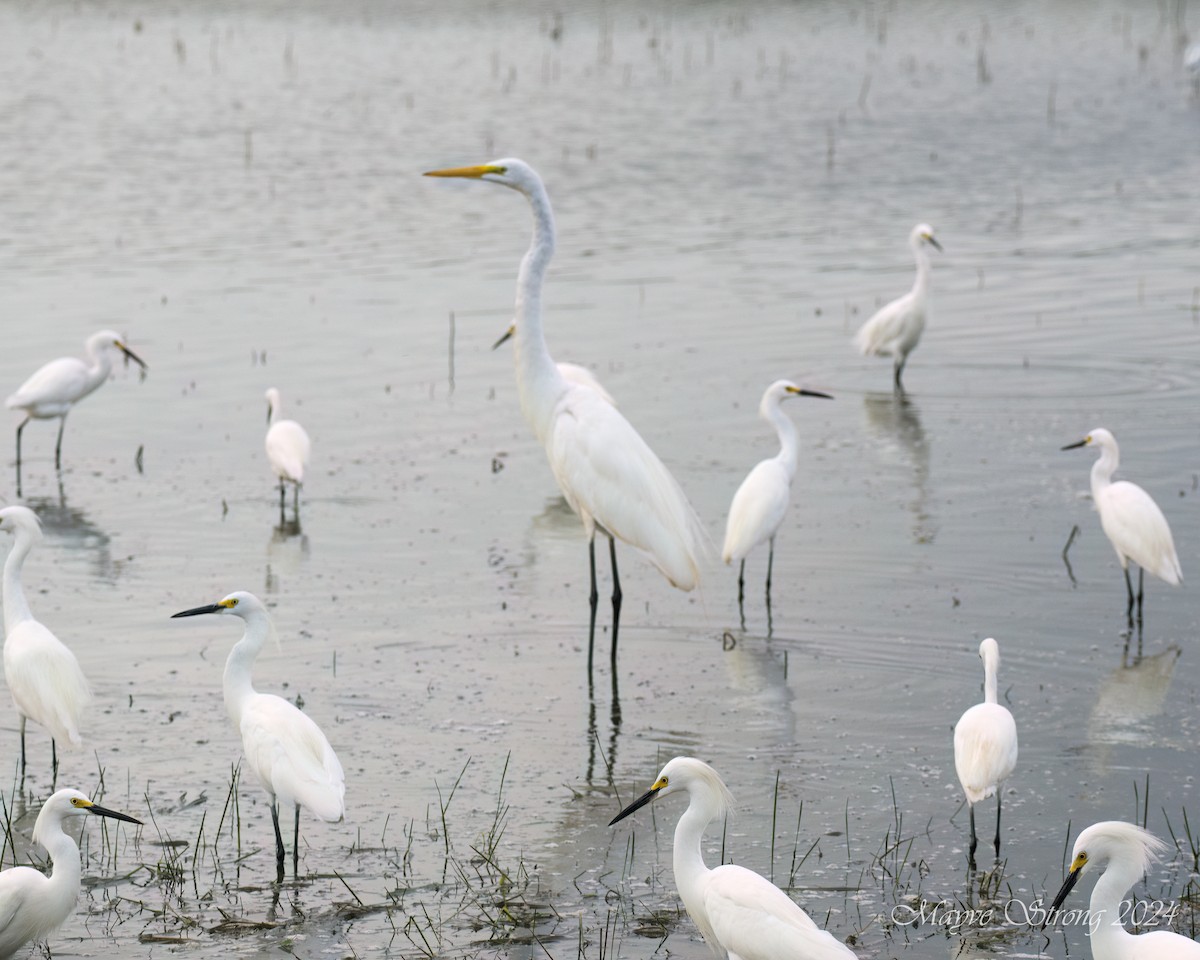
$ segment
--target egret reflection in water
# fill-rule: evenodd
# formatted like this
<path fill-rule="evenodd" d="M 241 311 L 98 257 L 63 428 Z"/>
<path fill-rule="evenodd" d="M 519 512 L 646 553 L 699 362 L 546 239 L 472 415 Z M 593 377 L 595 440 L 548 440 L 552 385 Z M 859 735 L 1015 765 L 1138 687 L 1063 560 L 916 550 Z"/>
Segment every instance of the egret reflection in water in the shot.
<path fill-rule="evenodd" d="M 284 518 L 280 523 L 273 527 L 266 548 L 265 592 L 270 593 L 278 593 L 280 586 L 281 578 L 297 575 L 310 555 L 310 545 L 308 536 L 303 533 L 299 516 L 295 515 L 292 519 Z"/>
<path fill-rule="evenodd" d="M 1178 645 L 1172 644 L 1157 653 L 1132 659 L 1123 654 L 1122 662 L 1102 679 L 1094 697 L 1088 727 L 1088 737 L 1097 773 L 1108 772 L 1111 754 L 1115 745 L 1144 744 L 1154 733 L 1153 720 L 1163 713 L 1175 669 L 1182 652 Z"/>
<path fill-rule="evenodd" d="M 69 506 L 60 482 L 59 497 L 29 498 L 23 502 L 38 515 L 47 544 L 53 548 L 63 547 L 73 558 L 87 557 L 91 568 L 90 574 L 108 585 L 116 582 L 127 560 L 114 560 L 111 550 L 111 537 L 91 520 L 83 509 Z"/>
<path fill-rule="evenodd" d="M 869 393 L 864 396 L 864 409 L 868 431 L 874 447 L 884 458 L 907 468 L 912 474 L 912 499 L 904 504 L 913 517 L 912 537 L 915 543 L 932 543 L 936 537 L 938 529 L 935 518 L 930 511 L 930 445 L 923 428 L 917 404 L 907 394 Z"/>

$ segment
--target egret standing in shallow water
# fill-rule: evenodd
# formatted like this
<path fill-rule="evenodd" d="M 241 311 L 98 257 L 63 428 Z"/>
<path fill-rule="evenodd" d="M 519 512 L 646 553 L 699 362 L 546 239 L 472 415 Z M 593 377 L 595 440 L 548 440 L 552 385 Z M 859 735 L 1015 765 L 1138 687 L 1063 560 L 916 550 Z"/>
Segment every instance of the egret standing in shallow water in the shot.
<path fill-rule="evenodd" d="M 805 396 L 833 399 L 827 394 L 802 388 L 787 380 L 777 380 L 764 391 L 759 410 L 760 416 L 776 428 L 781 447 L 779 455 L 759 462 L 747 476 L 734 495 L 729 512 L 722 556 L 725 564 L 740 560 L 738 583 L 738 603 L 741 608 L 744 597 L 745 557 L 764 541 L 769 541 L 769 556 L 766 580 L 766 596 L 769 609 L 775 536 L 784 519 L 790 498 L 790 487 L 797 469 L 799 445 L 794 425 L 781 409 L 782 401 L 792 396 Z"/>
<path fill-rule="evenodd" d="M 703 861 L 701 849 L 702 834 L 710 822 L 727 814 L 733 798 L 713 767 L 691 757 L 676 757 L 665 766 L 648 792 L 626 807 L 610 822 L 611 826 L 657 798 L 686 790 L 690 803 L 678 822 L 674 835 L 673 870 L 678 892 L 688 912 L 713 950 L 726 952 L 731 960 L 853 960 L 855 954 L 831 934 L 818 928 L 803 910 L 773 883 L 747 868 L 726 864 L 710 870 Z"/>
<path fill-rule="evenodd" d="M 3 567 L 3 598 L 5 637 L 3 655 L 5 678 L 20 718 L 22 782 L 26 766 L 26 721 L 30 718 L 47 729 L 52 739 L 52 772 L 56 778 L 58 764 L 56 745 L 76 746 L 82 743 L 80 731 L 82 712 L 91 700 L 89 687 L 75 656 L 50 630 L 34 618 L 26 598 L 21 576 L 23 565 L 33 546 L 42 540 L 40 523 L 33 511 L 23 506 L 15 505 L 0 509 L 0 529 L 14 534 L 14 543 Z"/>
<path fill-rule="evenodd" d="M 1161 510 L 1145 490 L 1129 481 L 1112 481 L 1112 476 L 1119 464 L 1119 449 L 1114 437 L 1107 429 L 1097 428 L 1082 440 L 1061 448 L 1067 450 L 1093 445 L 1099 447 L 1100 454 L 1091 471 L 1091 488 L 1094 504 L 1100 515 L 1102 527 L 1116 552 L 1124 572 L 1128 595 L 1127 616 L 1132 620 L 1135 598 L 1127 565 L 1131 560 L 1139 566 L 1139 583 L 1136 598 L 1138 620 L 1142 617 L 1144 574 L 1146 570 L 1175 587 L 1182 582 L 1182 572 L 1169 526 Z"/>
<path fill-rule="evenodd" d="M 344 770 L 326 737 L 313 720 L 284 698 L 256 692 L 252 685 L 252 666 L 267 637 L 275 632 L 265 607 L 254 594 L 238 591 L 215 603 L 175 613 L 174 618 L 211 614 L 239 616 L 245 623 L 244 635 L 227 657 L 223 682 L 225 703 L 231 720 L 241 736 L 246 761 L 270 797 L 276 844 L 277 874 L 281 880 L 284 872 L 285 851 L 279 823 L 279 806 L 294 806 L 293 871 L 297 870 L 298 856 L 299 817 L 301 806 L 323 821 L 336 822 L 344 818 Z"/>
<path fill-rule="evenodd" d="M 287 482 L 294 485 L 294 511 L 298 517 L 298 497 L 310 456 L 311 444 L 308 434 L 300 424 L 290 419 L 280 420 L 281 406 L 280 394 L 276 388 L 269 388 L 265 395 L 268 405 L 267 423 L 268 429 L 265 439 L 265 447 L 269 463 L 279 482 L 281 519 L 285 508 L 285 490 Z"/>
<path fill-rule="evenodd" d="M 917 266 L 917 274 L 912 291 L 880 308 L 861 328 L 855 338 L 855 344 L 862 355 L 892 356 L 894 360 L 894 385 L 896 390 L 903 391 L 902 374 L 909 353 L 918 345 L 927 321 L 930 262 L 927 246 L 942 250 L 929 225 L 921 222 L 910 231 L 909 241 Z"/>
<path fill-rule="evenodd" d="M 140 820 L 98 805 L 76 790 L 63 788 L 44 802 L 34 827 L 32 838 L 47 851 L 53 866 L 50 877 L 31 867 L 17 866 L 0 872 L 0 960 L 6 960 L 27 943 L 44 938 L 53 932 L 67 919 L 75 905 L 81 885 L 80 852 L 75 840 L 63 830 L 63 823 L 69 817 L 91 814 L 141 825 Z"/>
<path fill-rule="evenodd" d="M 994 840 L 995 855 L 999 858 L 1002 785 L 1015 768 L 1018 755 L 1018 742 L 1015 722 L 1010 711 L 998 702 L 997 673 L 1000 660 L 997 642 L 992 637 L 981 641 L 979 649 L 985 672 L 985 702 L 970 707 L 962 716 L 954 729 L 954 754 L 956 771 L 968 803 L 970 814 L 970 863 L 974 867 L 977 844 L 974 806 L 983 799 L 995 794 L 997 802 L 996 832 Z"/>
<path fill-rule="evenodd" d="M 119 334 L 106 329 L 93 335 L 86 342 L 87 362 L 73 357 L 61 358 L 47 363 L 34 373 L 6 402 L 7 408 L 23 410 L 26 415 L 18 427 L 16 435 L 18 496 L 20 491 L 21 441 L 22 431 L 30 419 L 60 419 L 55 454 L 55 467 L 61 470 L 61 446 L 66 417 L 73 405 L 96 390 L 107 380 L 112 368 L 110 349 L 117 349 L 145 370 L 147 365 L 124 344 Z"/>
<path fill-rule="evenodd" d="M 479 166 L 432 171 L 428 176 L 474 179 L 503 185 L 526 196 L 535 218 L 532 242 L 521 263 L 517 285 L 514 349 L 518 390 L 523 414 L 546 449 L 549 464 L 569 505 L 581 517 L 588 538 L 591 581 L 588 668 L 592 663 L 598 594 L 595 572 L 595 535 L 597 527 L 608 535 L 613 576 L 613 630 L 611 658 L 615 664 L 622 596 L 616 562 L 615 539 L 619 539 L 643 553 L 676 588 L 689 591 L 699 583 L 699 563 L 704 551 L 704 532 L 689 502 L 668 470 L 622 414 L 596 390 L 568 381 L 553 361 L 544 340 L 541 301 L 544 275 L 555 249 L 555 224 L 549 197 L 539 175 L 520 159 L 503 159 Z"/>
<path fill-rule="evenodd" d="M 1167 847 L 1165 843 L 1140 827 L 1122 821 L 1107 821 L 1095 824 L 1082 831 L 1076 841 L 1069 873 L 1050 907 L 1051 915 L 1058 909 L 1084 874 L 1105 867 L 1092 892 L 1089 913 L 1089 941 L 1094 960 L 1200 960 L 1200 943 L 1170 931 L 1155 931 L 1133 936 L 1121 924 L 1128 905 L 1126 895 Z"/>

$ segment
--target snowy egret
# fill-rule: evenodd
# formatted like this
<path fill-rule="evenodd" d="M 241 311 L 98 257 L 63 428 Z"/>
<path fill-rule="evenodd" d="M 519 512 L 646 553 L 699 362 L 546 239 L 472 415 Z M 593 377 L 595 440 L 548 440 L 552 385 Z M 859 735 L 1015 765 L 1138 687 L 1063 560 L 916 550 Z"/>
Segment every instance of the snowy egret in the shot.
<path fill-rule="evenodd" d="M 75 905 L 81 885 L 81 867 L 79 850 L 75 840 L 63 830 L 63 823 L 69 817 L 91 814 L 141 825 L 140 820 L 95 804 L 77 789 L 61 789 L 45 801 L 36 821 L 32 836 L 47 852 L 53 865 L 50 877 L 31 867 L 17 866 L 0 872 L 0 958 L 11 958 L 24 944 L 47 937 L 66 920 Z"/>
<path fill-rule="evenodd" d="M 72 357 L 61 358 L 47 363 L 34 373 L 5 403 L 8 408 L 26 411 L 25 418 L 18 427 L 16 436 L 18 487 L 20 472 L 22 431 L 30 419 L 60 419 L 55 458 L 56 468 L 61 469 L 61 445 L 66 416 L 77 402 L 93 392 L 105 382 L 111 372 L 112 362 L 109 350 L 114 347 L 145 370 L 146 365 L 123 341 L 119 334 L 106 329 L 94 334 L 85 342 L 88 362 Z"/>
<path fill-rule="evenodd" d="M 223 679 L 224 699 L 230 718 L 240 734 L 247 763 L 269 795 L 276 842 L 277 873 L 283 878 L 285 853 L 279 822 L 279 805 L 294 805 L 293 870 L 297 868 L 300 807 L 329 823 L 344 819 L 344 771 L 330 744 L 315 722 L 291 703 L 276 695 L 257 693 L 252 686 L 252 666 L 268 635 L 274 636 L 274 628 L 264 604 L 252 593 L 237 591 L 215 603 L 175 613 L 174 618 L 211 614 L 239 616 L 245 623 L 244 633 L 227 658 Z"/>
<path fill-rule="evenodd" d="M 1168 845 L 1140 827 L 1122 821 L 1106 821 L 1092 825 L 1080 833 L 1075 844 L 1069 873 L 1049 909 L 1052 916 L 1084 874 L 1105 867 L 1092 892 L 1089 913 L 1089 940 L 1094 960 L 1200 960 L 1200 943 L 1175 933 L 1163 930 L 1134 935 L 1124 929 L 1122 921 L 1130 902 L 1124 898 Z"/>
<path fill-rule="evenodd" d="M 1082 440 L 1061 448 L 1066 451 L 1095 444 L 1101 451 L 1091 471 L 1091 488 L 1094 504 L 1100 515 L 1101 525 L 1117 554 L 1125 576 L 1128 595 L 1127 617 L 1132 618 L 1135 598 L 1127 564 L 1132 561 L 1139 566 L 1139 584 L 1136 596 L 1138 619 L 1142 616 L 1144 574 L 1146 570 L 1175 587 L 1182 583 L 1182 572 L 1169 526 L 1159 507 L 1144 489 L 1128 481 L 1112 481 L 1112 476 L 1119 464 L 1119 449 L 1114 437 L 1107 429 L 1097 428 Z"/>
<path fill-rule="evenodd" d="M 3 567 L 3 599 L 5 636 L 3 654 L 5 677 L 20 718 L 22 780 L 26 769 L 25 721 L 32 719 L 49 731 L 52 739 L 52 772 L 57 773 L 57 742 L 69 746 L 82 744 L 80 729 L 82 712 L 91 699 L 89 687 L 75 656 L 47 627 L 34 618 L 25 595 L 21 575 L 24 562 L 35 544 L 42 540 L 39 520 L 33 511 L 23 506 L 15 505 L 0 509 L 0 529 L 13 533 L 15 541 Z"/>
<path fill-rule="evenodd" d="M 521 263 L 517 284 L 514 350 L 518 390 L 522 412 L 546 450 L 550 466 L 569 505 L 580 516 L 589 542 L 590 580 L 589 668 L 592 660 L 597 602 L 594 543 L 597 526 L 608 536 L 613 578 L 613 632 L 611 659 L 615 663 L 622 596 L 616 562 L 615 539 L 620 539 L 646 556 L 675 587 L 689 592 L 698 584 L 705 536 L 694 511 L 669 471 L 624 416 L 595 390 L 568 382 L 552 359 L 544 339 L 541 301 L 543 280 L 555 247 L 555 223 L 548 194 L 538 174 L 521 159 L 500 159 L 484 165 L 431 171 L 427 176 L 475 179 L 504 185 L 526 196 L 535 218 L 532 242 Z"/>
<path fill-rule="evenodd" d="M 560 361 L 555 364 L 559 372 L 569 383 L 590 388 L 598 393 L 609 403 L 616 407 L 616 401 L 601 384 L 593 372 L 587 368 L 577 364 L 566 361 Z M 515 322 L 510 324 L 505 333 L 493 344 L 492 349 L 497 349 L 514 336 L 516 327 Z"/>
<path fill-rule="evenodd" d="M 1016 726 L 1011 712 L 997 701 L 997 673 L 1000 660 L 997 641 L 988 637 L 980 643 L 979 655 L 984 664 L 985 702 L 971 706 L 961 717 L 954 729 L 954 747 L 955 767 L 970 810 L 970 863 L 974 865 L 977 842 L 974 805 L 993 794 L 997 799 L 997 815 L 994 847 L 998 858 L 1000 846 L 1001 789 L 1003 781 L 1013 772 L 1018 756 L 1018 742 Z"/>
<path fill-rule="evenodd" d="M 827 394 L 802 388 L 787 380 L 777 380 L 769 386 L 763 394 L 759 409 L 760 416 L 775 427 L 781 445 L 780 454 L 759 462 L 747 476 L 734 495 L 729 512 L 722 556 L 726 564 L 739 560 L 738 601 L 741 607 L 744 595 L 745 557 L 764 541 L 769 541 L 769 556 L 766 581 L 767 602 L 769 607 L 775 536 L 784 518 L 790 500 L 790 487 L 797 469 L 798 441 L 794 424 L 781 410 L 782 401 L 792 396 L 805 396 L 833 399 Z"/>
<path fill-rule="evenodd" d="M 714 952 L 726 951 L 730 960 L 853 960 L 855 954 L 832 935 L 820 929 L 796 903 L 770 881 L 746 868 L 728 863 L 709 870 L 702 859 L 701 843 L 704 830 L 712 820 L 727 814 L 733 798 L 717 772 L 705 762 L 689 757 L 676 757 L 667 763 L 648 792 L 622 810 L 608 825 L 613 825 L 655 799 L 683 789 L 689 796 L 689 805 L 678 821 L 674 836 L 673 869 L 677 889 L 687 911 Z"/>
<path fill-rule="evenodd" d="M 922 335 L 927 319 L 930 260 L 925 246 L 932 246 L 940 251 L 942 247 L 933 235 L 933 228 L 922 222 L 910 231 L 909 241 L 917 266 L 917 274 L 912 291 L 880 308 L 861 328 L 855 338 L 855 345 L 863 355 L 890 356 L 894 357 L 894 385 L 897 390 L 902 390 L 902 374 L 908 355 L 917 345 Z"/>
<path fill-rule="evenodd" d="M 293 420 L 280 420 L 281 404 L 279 391 L 275 388 L 269 388 L 265 395 L 268 405 L 268 429 L 265 439 L 265 448 L 270 466 L 279 479 L 280 509 L 282 517 L 285 504 L 285 487 L 288 482 L 294 485 L 294 510 L 298 515 L 298 497 L 310 456 L 311 444 L 308 434 L 303 427 Z"/>

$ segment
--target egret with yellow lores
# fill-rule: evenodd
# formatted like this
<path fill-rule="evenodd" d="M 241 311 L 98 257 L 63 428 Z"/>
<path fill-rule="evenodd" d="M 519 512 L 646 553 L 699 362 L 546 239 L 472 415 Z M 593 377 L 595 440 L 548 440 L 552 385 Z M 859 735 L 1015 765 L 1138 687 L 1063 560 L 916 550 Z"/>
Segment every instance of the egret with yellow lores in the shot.
<path fill-rule="evenodd" d="M 285 854 L 279 821 L 279 806 L 294 806 L 293 871 L 297 869 L 300 808 L 304 808 L 326 823 L 343 819 L 345 786 L 343 768 L 324 734 L 313 720 L 288 701 L 276 695 L 257 693 L 252 686 L 251 668 L 268 635 L 274 636 L 274 628 L 264 605 L 254 595 L 240 590 L 213 604 L 186 610 L 172 616 L 176 618 L 207 614 L 232 615 L 241 618 L 245 624 L 244 635 L 227 657 L 223 682 L 225 703 L 231 720 L 241 736 L 246 762 L 270 797 L 276 844 L 277 875 L 283 879 Z"/>
<path fill-rule="evenodd" d="M 610 827 L 652 801 L 675 792 L 686 791 L 690 802 L 676 826 L 673 849 L 673 871 L 678 891 L 687 911 L 712 949 L 732 960 L 854 960 L 855 954 L 833 935 L 820 929 L 796 903 L 766 878 L 743 867 L 727 863 L 710 870 L 703 861 L 700 847 L 704 831 L 713 820 L 727 815 L 733 798 L 714 768 L 695 758 L 677 757 L 667 763 L 650 789 L 611 820 Z"/>
<path fill-rule="evenodd" d="M 0 872 L 0 960 L 6 960 L 31 941 L 43 939 L 55 931 L 69 916 L 78 898 L 82 875 L 79 849 L 73 837 L 63 829 L 64 820 L 75 816 L 94 815 L 141 825 L 139 820 L 96 804 L 78 790 L 64 789 L 56 792 L 45 801 L 34 825 L 33 840 L 45 849 L 53 866 L 50 877 L 31 867 L 17 866 Z"/>
<path fill-rule="evenodd" d="M 611 659 L 615 664 L 622 593 L 616 563 L 615 541 L 619 539 L 643 553 L 676 588 L 690 592 L 699 582 L 705 536 L 694 511 L 671 474 L 624 416 L 596 390 L 567 380 L 551 357 L 543 335 L 542 302 L 543 279 L 555 249 L 555 224 L 549 197 L 539 175 L 520 159 L 502 159 L 478 166 L 431 171 L 426 176 L 474 179 L 505 186 L 527 197 L 534 219 L 533 239 L 520 265 L 517 283 L 514 344 L 517 386 L 523 414 L 546 451 L 550 466 L 567 502 L 580 517 L 589 541 L 590 580 L 589 669 L 592 662 L 598 594 L 595 571 L 595 535 L 597 527 L 608 536 L 613 575 Z"/>

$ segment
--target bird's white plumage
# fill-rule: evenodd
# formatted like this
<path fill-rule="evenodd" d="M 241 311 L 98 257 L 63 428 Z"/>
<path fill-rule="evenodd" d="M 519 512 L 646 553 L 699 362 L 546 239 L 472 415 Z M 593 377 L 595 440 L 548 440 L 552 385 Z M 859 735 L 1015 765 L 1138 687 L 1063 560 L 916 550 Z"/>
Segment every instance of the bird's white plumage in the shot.
<path fill-rule="evenodd" d="M 97 807 L 79 790 L 65 789 L 58 791 L 45 801 L 35 824 L 32 839 L 44 847 L 54 865 L 50 877 L 31 867 L 17 866 L 0 872 L 0 960 L 13 957 L 24 945 L 52 934 L 68 917 L 76 902 L 80 888 L 81 870 L 78 847 L 72 837 L 63 830 L 63 821 L 70 817 L 92 813 L 131 819 Z"/>
<path fill-rule="evenodd" d="M 116 348 L 132 356 L 123 345 L 119 334 L 106 329 L 91 336 L 85 345 L 89 363 L 73 357 L 56 359 L 47 363 L 30 376 L 6 401 L 7 408 L 24 410 L 32 418 L 43 419 L 63 416 L 70 410 L 71 406 L 91 393 L 104 383 L 111 371 L 112 360 L 109 350 Z"/>
<path fill-rule="evenodd" d="M 647 802 L 680 790 L 688 792 L 689 805 L 676 826 L 673 853 L 673 870 L 677 887 L 686 909 L 715 953 L 726 953 L 730 960 L 853 960 L 855 953 L 830 933 L 820 929 L 796 903 L 770 881 L 748 869 L 733 865 L 723 865 L 709 871 L 701 855 L 702 834 L 710 822 L 726 813 L 733 799 L 714 769 L 696 758 L 676 757 L 663 768 L 650 792 L 619 815 L 618 819 Z"/>
<path fill-rule="evenodd" d="M 580 365 L 565 361 L 558 361 L 556 365 L 560 374 L 570 384 L 590 389 L 597 393 L 604 401 L 615 407 L 617 406 L 616 401 L 600 382 L 592 370 Z"/>
<path fill-rule="evenodd" d="M 1147 492 L 1129 481 L 1112 481 L 1112 476 L 1119 465 L 1119 448 L 1111 432 L 1101 427 L 1091 431 L 1080 445 L 1097 447 L 1101 453 L 1091 470 L 1091 489 L 1095 506 L 1100 515 L 1102 527 L 1118 556 L 1123 569 L 1131 561 L 1171 585 L 1179 585 L 1182 581 L 1182 572 L 1169 525 L 1160 508 Z"/>
<path fill-rule="evenodd" d="M 1134 936 L 1125 929 L 1121 920 L 1127 912 L 1122 906 L 1126 895 L 1168 848 L 1166 844 L 1141 827 L 1120 821 L 1106 821 L 1090 826 L 1081 832 L 1074 846 L 1070 873 L 1054 902 L 1056 906 L 1062 902 L 1080 877 L 1102 870 L 1091 895 L 1089 906 L 1089 943 L 1093 960 L 1200 960 L 1200 943 L 1173 932 L 1162 929 Z"/>
<path fill-rule="evenodd" d="M 266 393 L 269 409 L 269 426 L 265 439 L 265 448 L 270 466 L 279 480 L 290 482 L 298 486 L 302 484 L 311 453 L 311 442 L 307 433 L 298 422 L 288 419 L 279 419 L 281 408 L 280 394 L 277 389 L 271 388 Z"/>
<path fill-rule="evenodd" d="M 961 717 L 954 729 L 954 748 L 955 768 L 966 798 L 971 805 L 996 794 L 999 787 L 1013 772 L 1018 758 L 1018 736 L 1014 718 L 1009 710 L 997 702 L 997 672 L 999 664 L 998 645 L 994 639 L 988 638 L 981 642 L 979 653 L 985 669 L 985 701 L 968 709 Z"/>
<path fill-rule="evenodd" d="M 0 509 L 0 529 L 14 534 L 14 544 L 5 562 L 3 580 L 5 638 L 3 654 L 5 678 L 18 713 L 45 727 L 56 742 L 64 746 L 79 745 L 82 741 L 80 730 L 82 715 L 91 699 L 90 688 L 75 656 L 48 628 L 34 618 L 27 602 L 21 575 L 25 558 L 42 536 L 37 516 L 26 507 L 14 505 Z"/>
<path fill-rule="evenodd" d="M 518 390 L 523 414 L 545 447 L 550 465 L 568 503 L 579 513 L 589 535 L 598 526 L 630 545 L 652 561 L 675 586 L 688 591 L 698 584 L 706 539 L 699 521 L 673 477 L 625 417 L 598 391 L 569 381 L 549 354 L 544 338 L 541 300 L 544 275 L 555 250 L 555 224 L 549 197 L 540 176 L 524 161 L 510 157 L 475 167 L 435 171 L 431 175 L 479 179 L 509 187 L 527 197 L 534 219 L 534 236 L 520 266 L 517 287 L 514 350 Z"/>
<path fill-rule="evenodd" d="M 890 356 L 894 358 L 895 378 L 898 386 L 907 356 L 918 344 L 925 328 L 929 310 L 928 286 L 930 263 L 925 247 L 931 245 L 940 248 L 929 225 L 921 222 L 910 231 L 909 241 L 917 266 L 917 274 L 912 290 L 882 307 L 864 323 L 855 336 L 855 346 L 862 355 Z"/>

